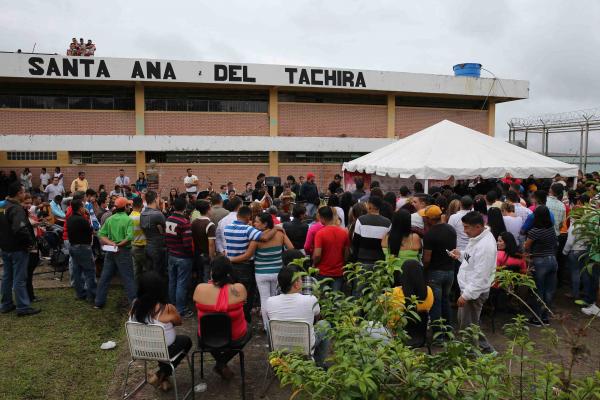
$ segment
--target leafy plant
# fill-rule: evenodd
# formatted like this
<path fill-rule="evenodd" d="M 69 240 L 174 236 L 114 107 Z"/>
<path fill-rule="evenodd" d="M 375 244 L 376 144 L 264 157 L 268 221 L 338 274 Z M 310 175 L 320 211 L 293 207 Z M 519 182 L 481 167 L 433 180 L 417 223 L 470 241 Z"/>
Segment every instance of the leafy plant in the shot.
<path fill-rule="evenodd" d="M 393 283 L 393 274 L 400 269 L 391 262 L 379 262 L 370 270 L 366 270 L 359 264 L 350 264 L 345 267 L 346 280 L 360 289 L 362 296 L 353 298 L 331 290 L 320 281 L 314 288 L 314 293 L 319 299 L 322 317 L 333 326 L 328 335 L 332 342 L 332 352 L 327 362 L 330 367 L 326 370 L 297 355 L 278 352 L 271 353 L 270 362 L 282 385 L 292 386 L 292 398 L 299 397 L 317 399 L 540 399 L 600 399 L 600 373 L 580 379 L 572 379 L 572 366 L 582 358 L 572 357 L 569 369 L 555 363 L 544 361 L 530 337 L 524 316 L 519 315 L 503 329 L 507 338 L 507 349 L 499 355 L 482 354 L 476 345 L 480 330 L 476 325 L 456 334 L 448 332 L 443 348 L 431 355 L 405 345 L 408 335 L 404 329 L 410 319 L 419 318 L 414 308 L 414 299 L 407 299 L 406 310 L 400 310 L 387 294 Z M 498 274 L 498 283 L 510 294 L 516 296 L 527 305 L 517 294 L 517 287 L 536 287 L 531 278 L 514 272 L 503 271 Z M 386 327 L 387 335 L 372 334 L 374 327 Z M 567 343 L 574 344 L 582 339 L 575 334 Z M 548 328 L 550 340 L 558 340 L 557 334 Z"/>

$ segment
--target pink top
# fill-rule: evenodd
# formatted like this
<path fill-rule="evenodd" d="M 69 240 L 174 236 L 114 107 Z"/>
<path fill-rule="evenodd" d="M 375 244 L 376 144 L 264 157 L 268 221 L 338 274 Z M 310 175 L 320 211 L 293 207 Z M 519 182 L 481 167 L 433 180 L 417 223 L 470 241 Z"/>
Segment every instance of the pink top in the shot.
<path fill-rule="evenodd" d="M 525 274 L 527 271 L 527 266 L 525 260 L 521 258 L 508 256 L 502 249 L 497 252 L 497 266 L 508 267 L 506 266 L 514 267 L 518 267 L 521 273 Z"/>
<path fill-rule="evenodd" d="M 311 255 L 314 250 L 314 242 L 315 236 L 318 231 L 324 227 L 320 222 L 314 222 L 309 228 L 307 232 L 306 241 L 305 239 L 304 249 L 307 255 Z"/>
<path fill-rule="evenodd" d="M 200 337 L 200 320 L 203 315 L 207 313 L 227 313 L 231 320 L 232 340 L 237 340 L 245 336 L 247 331 L 247 323 L 244 315 L 243 306 L 244 302 L 233 304 L 229 304 L 229 285 L 226 285 L 220 289 L 215 305 L 209 305 L 196 303 L 196 307 L 198 312 L 198 334 Z"/>

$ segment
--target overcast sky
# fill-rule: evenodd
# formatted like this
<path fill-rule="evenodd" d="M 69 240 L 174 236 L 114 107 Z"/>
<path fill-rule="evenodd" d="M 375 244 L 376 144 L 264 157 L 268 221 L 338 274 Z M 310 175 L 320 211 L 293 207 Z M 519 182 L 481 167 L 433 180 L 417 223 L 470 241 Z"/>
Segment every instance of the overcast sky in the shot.
<path fill-rule="evenodd" d="M 530 81 L 530 99 L 498 105 L 496 131 L 498 137 L 507 137 L 509 118 L 590 108 L 600 106 L 600 80 L 598 76 L 600 61 L 600 1 L 526 0 L 500 1 L 457 0 L 453 1 L 326 1 L 322 0 L 304 1 L 132 1 L 16 1 L 0 0 L 0 50 L 30 50 L 36 42 L 36 51 L 63 54 L 72 36 L 94 39 L 97 46 L 97 56 L 292 64 L 444 74 L 452 74 L 452 65 L 465 62 L 478 62 L 501 78 L 521 79 Z M 574 138 L 567 145 L 571 150 L 578 148 L 578 139 Z M 593 138 L 594 147 L 600 147 L 600 140 Z"/>

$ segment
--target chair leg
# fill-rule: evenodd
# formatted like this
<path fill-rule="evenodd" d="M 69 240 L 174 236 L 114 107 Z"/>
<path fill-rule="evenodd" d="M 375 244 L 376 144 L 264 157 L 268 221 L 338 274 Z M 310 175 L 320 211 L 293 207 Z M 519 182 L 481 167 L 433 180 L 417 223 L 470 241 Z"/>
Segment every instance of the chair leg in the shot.
<path fill-rule="evenodd" d="M 272 370 L 270 365 L 268 363 L 262 385 L 263 389 L 258 397 L 263 398 L 265 397 L 267 392 L 276 376 L 275 375 Z"/>
<path fill-rule="evenodd" d="M 241 374 L 241 382 L 242 400 L 245 400 L 245 396 L 246 392 L 245 387 L 245 370 L 244 357 L 244 353 L 243 351 L 239 351 L 240 368 Z"/>
<path fill-rule="evenodd" d="M 131 360 L 128 364 L 128 366 L 126 372 L 125 380 L 124 385 L 122 398 L 125 399 L 127 396 L 127 387 L 129 372 L 131 366 L 133 362 L 133 360 Z"/>
<path fill-rule="evenodd" d="M 200 352 L 201 362 L 201 379 L 204 379 L 204 368 L 203 370 L 204 362 L 204 351 L 202 351 Z"/>
<path fill-rule="evenodd" d="M 191 371 L 192 393 L 192 399 L 195 400 L 195 380 L 194 361 L 194 357 L 197 352 L 195 351 L 193 351 L 191 357 L 191 362 L 190 367 Z"/>
<path fill-rule="evenodd" d="M 126 371 L 126 377 L 124 385 L 123 394 L 123 399 L 127 399 L 128 398 L 135 393 L 144 386 L 147 382 L 147 361 L 144 361 L 144 372 L 145 370 L 144 379 L 129 393 L 127 393 L 127 386 L 129 371 L 131 366 L 134 362 L 134 360 L 131 360 L 128 365 L 128 367 Z"/>
<path fill-rule="evenodd" d="M 175 398 L 177 400 L 179 400 L 178 393 L 178 388 L 177 383 L 175 366 L 171 363 L 168 365 L 170 365 L 172 372 L 173 384 L 174 388 Z"/>

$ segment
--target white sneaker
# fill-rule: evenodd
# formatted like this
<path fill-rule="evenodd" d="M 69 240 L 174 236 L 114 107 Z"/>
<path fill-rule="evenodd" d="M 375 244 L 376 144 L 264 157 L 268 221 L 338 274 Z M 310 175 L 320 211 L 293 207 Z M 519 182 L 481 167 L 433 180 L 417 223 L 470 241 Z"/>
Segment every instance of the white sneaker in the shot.
<path fill-rule="evenodd" d="M 600 307 L 599 307 L 594 303 L 587 307 L 582 308 L 581 311 L 585 314 L 591 316 L 596 316 L 600 315 Z"/>

